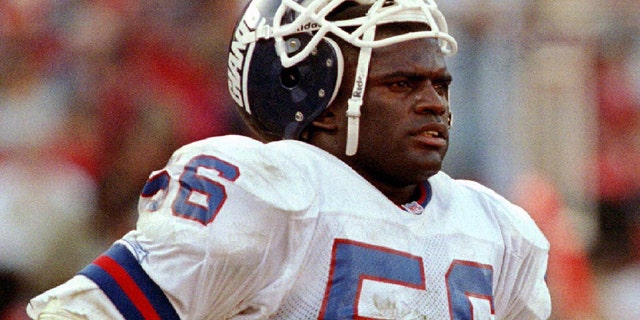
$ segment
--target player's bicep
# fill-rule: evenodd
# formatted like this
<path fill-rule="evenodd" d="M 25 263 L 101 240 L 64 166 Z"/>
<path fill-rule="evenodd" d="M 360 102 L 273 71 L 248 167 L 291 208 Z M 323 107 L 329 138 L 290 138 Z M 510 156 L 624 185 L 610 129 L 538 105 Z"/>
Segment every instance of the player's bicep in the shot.
<path fill-rule="evenodd" d="M 248 174 L 244 178 L 243 164 L 212 155 L 197 155 L 188 159 L 184 158 L 173 161 L 163 170 L 152 174 L 142 191 L 138 229 L 141 248 L 148 252 L 145 263 L 150 275 L 160 283 L 175 281 L 176 274 L 169 274 L 155 267 L 155 260 L 182 266 L 180 276 L 190 278 L 185 283 L 198 284 L 190 288 L 184 288 L 168 293 L 180 300 L 178 305 L 199 305 L 190 311 L 199 314 L 214 314 L 222 318 L 228 315 L 279 277 L 281 266 L 286 259 L 289 220 L 290 212 L 279 207 L 255 194 L 255 174 Z M 151 240 L 153 244 L 144 243 Z"/>

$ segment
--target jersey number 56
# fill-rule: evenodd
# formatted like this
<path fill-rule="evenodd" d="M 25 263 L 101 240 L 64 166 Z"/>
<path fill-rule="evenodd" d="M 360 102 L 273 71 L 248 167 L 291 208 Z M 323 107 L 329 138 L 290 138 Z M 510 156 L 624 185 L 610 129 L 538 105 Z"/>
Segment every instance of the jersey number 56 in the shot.
<path fill-rule="evenodd" d="M 358 316 L 358 304 L 363 283 L 367 280 L 394 284 L 421 290 L 426 290 L 422 257 L 411 255 L 407 253 L 345 239 L 336 239 L 333 246 L 331 270 L 319 319 L 345 319 L 349 318 L 368 319 Z M 492 266 L 466 261 L 454 260 L 445 276 L 448 297 L 450 318 L 454 320 L 474 320 L 474 306 L 471 301 L 477 299 L 488 302 L 490 317 L 494 314 L 492 288 Z"/>

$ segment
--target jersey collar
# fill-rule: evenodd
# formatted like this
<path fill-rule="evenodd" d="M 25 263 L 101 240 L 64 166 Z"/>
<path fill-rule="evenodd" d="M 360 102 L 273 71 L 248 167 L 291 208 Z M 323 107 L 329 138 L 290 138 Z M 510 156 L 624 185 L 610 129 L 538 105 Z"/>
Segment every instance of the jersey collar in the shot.
<path fill-rule="evenodd" d="M 420 197 L 416 200 L 405 204 L 400 206 L 404 210 L 410 213 L 415 215 L 419 215 L 423 213 L 428 203 L 430 202 L 432 194 L 432 189 L 428 179 L 421 184 L 419 186 Z"/>

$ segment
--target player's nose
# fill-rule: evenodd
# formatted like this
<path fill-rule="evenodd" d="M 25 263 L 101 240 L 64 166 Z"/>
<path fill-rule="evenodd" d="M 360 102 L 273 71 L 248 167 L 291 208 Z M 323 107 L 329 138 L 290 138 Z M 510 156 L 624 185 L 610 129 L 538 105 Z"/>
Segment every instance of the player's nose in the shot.
<path fill-rule="evenodd" d="M 439 116 L 443 116 L 446 112 L 448 103 L 446 97 L 446 95 L 441 93 L 429 80 L 420 88 L 422 89 L 417 91 L 414 97 L 414 109 L 416 113 L 421 114 L 433 114 Z"/>

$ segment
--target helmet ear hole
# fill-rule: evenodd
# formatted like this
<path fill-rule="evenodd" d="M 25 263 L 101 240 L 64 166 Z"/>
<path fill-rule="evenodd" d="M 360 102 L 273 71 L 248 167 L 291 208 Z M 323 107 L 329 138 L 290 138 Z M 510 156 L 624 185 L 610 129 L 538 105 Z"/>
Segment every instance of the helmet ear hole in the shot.
<path fill-rule="evenodd" d="M 237 91 L 240 95 L 236 101 L 240 110 L 251 126 L 266 140 L 274 140 L 274 138 L 297 139 L 306 126 L 328 106 L 336 95 L 340 86 L 343 70 L 343 58 L 337 43 L 327 37 L 315 45 L 311 54 L 298 63 L 290 67 L 284 67 L 275 47 L 275 39 L 264 39 L 252 43 L 243 51 L 238 52 L 238 57 L 245 53 L 244 61 L 232 61 L 243 68 L 232 70 L 240 79 L 230 81 L 230 92 Z M 296 34 L 297 45 L 302 48 L 309 45 L 313 35 L 308 33 Z M 236 55 L 230 54 L 230 60 L 237 59 Z"/>
<path fill-rule="evenodd" d="M 299 69 L 295 66 L 293 67 L 283 69 L 280 75 L 280 79 L 282 86 L 286 88 L 291 89 L 295 88 L 299 83 L 301 77 Z"/>

